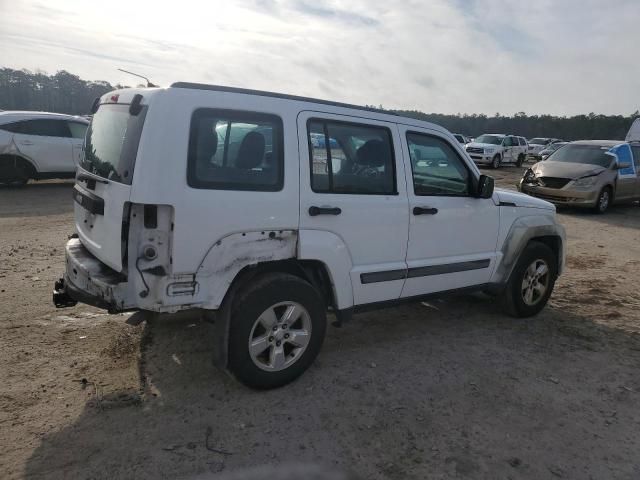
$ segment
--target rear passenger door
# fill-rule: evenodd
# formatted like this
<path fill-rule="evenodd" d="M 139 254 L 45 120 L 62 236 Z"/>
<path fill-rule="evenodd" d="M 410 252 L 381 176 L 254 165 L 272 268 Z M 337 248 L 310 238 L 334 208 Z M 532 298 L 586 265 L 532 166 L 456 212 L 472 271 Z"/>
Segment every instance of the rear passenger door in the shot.
<path fill-rule="evenodd" d="M 508 136 L 510 137 L 505 137 L 504 142 L 504 149 L 503 162 L 515 162 L 517 158 L 517 151 L 519 147 L 518 145 L 517 138 Z"/>
<path fill-rule="evenodd" d="M 35 119 L 21 122 L 15 136 L 15 141 L 19 151 L 34 162 L 39 172 L 75 172 L 76 165 L 73 159 L 72 146 L 70 139 L 71 135 L 69 128 L 65 120 L 51 119 Z"/>
<path fill-rule="evenodd" d="M 400 298 L 406 272 L 406 256 L 408 232 L 408 205 L 398 132 L 395 124 L 361 118 L 306 111 L 298 116 L 298 127 L 300 147 L 300 230 L 305 235 L 317 235 L 327 239 L 326 248 L 335 249 L 333 254 L 337 256 L 345 248 L 351 261 L 350 275 L 355 305 Z"/>

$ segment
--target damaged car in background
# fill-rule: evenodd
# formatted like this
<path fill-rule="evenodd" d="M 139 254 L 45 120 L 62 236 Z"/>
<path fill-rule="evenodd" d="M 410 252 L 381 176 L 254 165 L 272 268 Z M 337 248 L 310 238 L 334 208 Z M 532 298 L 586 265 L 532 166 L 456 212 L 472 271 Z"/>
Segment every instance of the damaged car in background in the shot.
<path fill-rule="evenodd" d="M 249 387 L 272 388 L 284 385 L 302 374 L 317 357 L 325 335 L 328 311 L 339 325 L 360 311 L 452 293 L 481 290 L 497 297 L 507 312 L 517 317 L 532 317 L 546 305 L 565 263 L 565 234 L 551 203 L 515 192 L 495 190 L 493 179 L 481 173 L 452 134 L 437 125 L 369 108 L 268 92 L 179 82 L 168 88 L 123 89 L 97 99 L 74 189 L 76 231 L 66 245 L 66 267 L 62 278 L 56 282 L 53 300 L 59 308 L 81 302 L 116 312 L 135 310 L 169 313 L 186 310 L 213 317 L 215 362 Z"/>
<path fill-rule="evenodd" d="M 604 213 L 612 204 L 634 201 L 640 199 L 640 147 L 625 142 L 589 140 L 572 142 L 555 151 L 545 161 L 536 163 L 525 172 L 519 184 L 519 191 L 560 205 L 591 208 L 598 213 Z"/>

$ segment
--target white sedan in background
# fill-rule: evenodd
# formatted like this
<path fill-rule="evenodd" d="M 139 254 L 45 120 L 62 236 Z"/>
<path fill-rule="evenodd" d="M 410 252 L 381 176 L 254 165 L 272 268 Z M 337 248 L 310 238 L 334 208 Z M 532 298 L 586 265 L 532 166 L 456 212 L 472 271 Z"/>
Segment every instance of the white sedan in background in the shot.
<path fill-rule="evenodd" d="M 52 113 L 25 111 L 0 111 L 0 184 L 23 185 L 31 179 L 66 178 L 73 178 L 82 154 L 82 147 L 89 122 L 83 117 Z"/>

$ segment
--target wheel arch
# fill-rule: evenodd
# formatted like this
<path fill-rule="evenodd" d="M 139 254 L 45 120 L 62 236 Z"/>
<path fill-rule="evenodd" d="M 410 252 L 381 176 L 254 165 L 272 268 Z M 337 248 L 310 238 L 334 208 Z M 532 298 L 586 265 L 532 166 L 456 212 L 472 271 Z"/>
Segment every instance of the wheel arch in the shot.
<path fill-rule="evenodd" d="M 38 172 L 37 166 L 32 160 L 27 158 L 23 155 L 19 153 L 4 153 L 0 155 L 0 168 L 2 168 L 5 161 L 10 162 L 14 162 L 19 163 L 25 166 L 29 174 L 29 178 L 37 178 Z"/>
<path fill-rule="evenodd" d="M 500 249 L 502 256 L 501 261 L 493 275 L 492 284 L 506 284 L 521 254 L 529 243 L 536 241 L 543 243 L 550 247 L 556 256 L 557 260 L 557 272 L 559 276 L 564 269 L 565 260 L 566 238 L 564 227 L 557 223 L 551 222 L 548 215 L 533 215 L 519 218 L 514 221 Z"/>
<path fill-rule="evenodd" d="M 317 260 L 300 260 L 292 257 L 291 259 L 260 262 L 243 267 L 235 276 L 225 294 L 219 309 L 215 311 L 205 311 L 205 316 L 213 316 L 215 335 L 213 341 L 214 363 L 221 368 L 226 368 L 229 360 L 229 335 L 231 320 L 231 312 L 234 299 L 254 280 L 266 274 L 273 273 L 287 273 L 307 281 L 318 290 L 327 306 L 331 306 L 336 309 L 335 291 L 331 282 L 328 268 L 324 263 Z"/>

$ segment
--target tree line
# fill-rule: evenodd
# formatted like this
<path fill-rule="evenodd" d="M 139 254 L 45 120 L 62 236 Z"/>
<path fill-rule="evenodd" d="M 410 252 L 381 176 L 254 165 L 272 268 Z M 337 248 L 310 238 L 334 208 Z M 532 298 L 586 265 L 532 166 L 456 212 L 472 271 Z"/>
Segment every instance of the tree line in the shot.
<path fill-rule="evenodd" d="M 41 72 L 31 72 L 27 70 L 17 70 L 9 68 L 0 68 L 0 110 L 25 110 L 44 111 L 80 115 L 89 114 L 91 106 L 95 98 L 115 89 L 124 87 L 120 85 L 113 85 L 105 81 L 86 81 L 77 76 L 63 70 L 51 75 Z"/>
<path fill-rule="evenodd" d="M 593 114 L 571 116 L 531 115 L 520 112 L 512 116 L 507 116 L 496 113 L 493 117 L 482 114 L 461 114 L 453 115 L 421 112 L 416 110 L 394 110 L 396 113 L 418 119 L 436 123 L 455 133 L 460 133 L 474 137 L 484 133 L 506 133 L 528 137 L 553 137 L 567 140 L 588 139 L 624 139 L 625 135 L 634 119 L 640 115 L 639 111 L 627 116 Z M 0 68 L 0 110 L 29 110 L 46 111 L 82 115 L 89 114 L 90 106 L 95 98 L 117 88 L 127 88 L 120 84 L 113 85 L 105 81 L 88 81 L 63 70 L 51 75 L 41 72 Z"/>
<path fill-rule="evenodd" d="M 638 111 L 628 116 L 618 115 L 605 115 L 592 113 L 567 117 L 547 115 L 526 115 L 523 111 L 511 116 L 506 116 L 496 113 L 493 117 L 482 114 L 449 115 L 414 111 L 399 111 L 395 112 L 406 116 L 438 124 L 452 132 L 476 137 L 484 133 L 503 133 L 523 136 L 529 139 L 536 137 L 558 138 L 569 141 L 585 139 L 612 140 L 623 140 L 635 118 L 640 116 Z"/>

